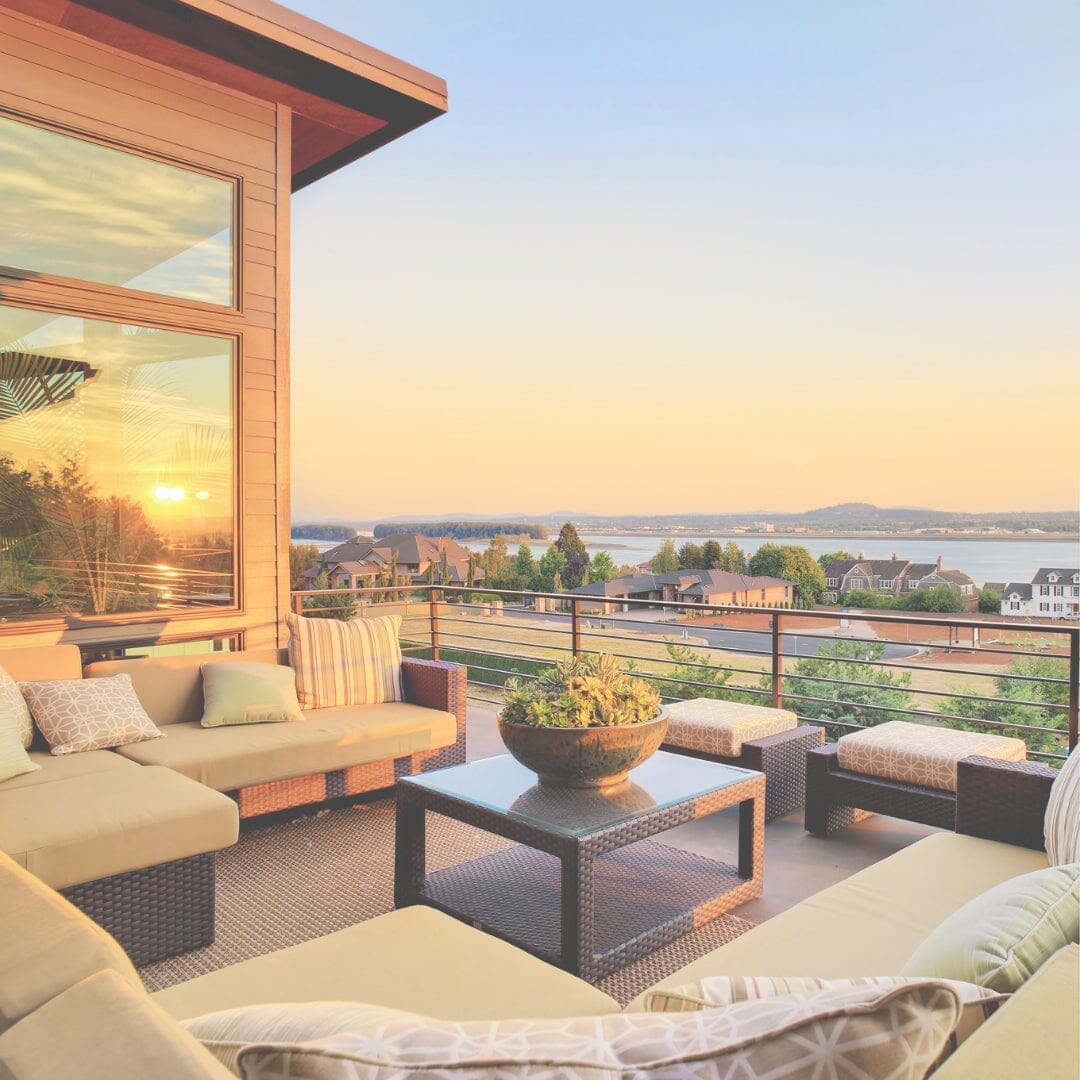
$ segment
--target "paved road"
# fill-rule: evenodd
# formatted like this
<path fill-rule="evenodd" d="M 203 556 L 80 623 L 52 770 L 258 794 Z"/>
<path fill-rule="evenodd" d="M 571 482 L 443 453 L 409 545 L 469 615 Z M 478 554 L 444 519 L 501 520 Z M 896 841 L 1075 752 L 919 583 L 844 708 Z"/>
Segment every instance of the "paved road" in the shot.
<path fill-rule="evenodd" d="M 771 635 L 769 631 L 732 630 L 722 628 L 691 626 L 660 622 L 658 610 L 653 618 L 646 618 L 644 611 L 635 618 L 586 617 L 581 620 L 585 630 L 613 629 L 619 632 L 630 632 L 641 635 L 650 633 L 676 638 L 686 634 L 690 639 L 705 640 L 713 647 L 771 656 Z M 820 634 L 785 632 L 781 649 L 785 656 L 812 657 L 818 655 L 818 650 L 835 640 L 834 634 Z M 507 613 L 516 619 L 523 618 L 568 628 L 568 619 L 516 608 L 508 608 Z M 918 646 L 890 643 L 884 646 L 884 660 L 897 660 L 919 655 Z M 859 638 L 873 636 L 856 626 L 851 626 Z"/>

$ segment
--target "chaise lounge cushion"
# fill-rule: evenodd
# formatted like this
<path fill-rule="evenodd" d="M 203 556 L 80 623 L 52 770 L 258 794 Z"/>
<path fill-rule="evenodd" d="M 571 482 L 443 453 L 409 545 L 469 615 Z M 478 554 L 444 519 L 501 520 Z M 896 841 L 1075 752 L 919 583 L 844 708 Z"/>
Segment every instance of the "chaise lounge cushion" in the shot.
<path fill-rule="evenodd" d="M 118 1080 L 122 1078 L 160 1078 L 170 1080 L 226 1080 L 233 1075 L 193 1038 L 156 1007 L 141 988 L 136 991 L 113 971 L 98 971 L 51 999 L 0 1036 L 0 1076 L 38 1080 Z"/>
<path fill-rule="evenodd" d="M 1026 744 L 1020 739 L 988 734 L 933 727 L 902 721 L 891 721 L 842 736 L 837 743 L 838 763 L 843 770 L 946 791 L 956 792 L 957 761 L 968 756 L 984 756 L 1006 761 L 1022 761 L 1026 759 Z"/>
<path fill-rule="evenodd" d="M 15 1023 L 47 1001 L 95 971 L 106 969 L 115 971 L 132 987 L 142 990 L 142 982 L 127 955 L 109 934 L 57 893 L 33 877 L 19 870 L 11 858 L 0 852 L 0 1032 Z"/>
<path fill-rule="evenodd" d="M 960 906 L 1003 880 L 1047 866 L 1044 852 L 943 831 L 932 835 L 783 911 L 719 949 L 659 981 L 653 989 L 678 987 L 715 974 L 838 978 L 896 972 L 933 929 Z M 644 994 L 629 1007 L 644 1008 Z M 808 837 L 808 844 L 821 844 Z"/>
<path fill-rule="evenodd" d="M 198 722 L 169 725 L 168 738 L 119 748 L 118 753 L 140 764 L 165 766 L 218 791 L 233 791 L 251 785 L 327 772 L 373 761 L 391 759 L 452 744 L 457 736 L 456 720 L 452 714 L 404 702 L 377 705 L 340 707 L 307 712 L 302 723 L 245 725 L 205 729 Z"/>
<path fill-rule="evenodd" d="M 43 881 L 57 889 L 224 848 L 238 839 L 238 811 L 231 799 L 172 771 L 160 768 L 135 768 L 72 776 L 66 780 L 9 790 L 0 785 L 0 848 Z"/>
<path fill-rule="evenodd" d="M 40 768 L 36 771 L 12 778 L 0 784 L 0 793 L 66 780 L 75 777 L 106 772 L 129 771 L 140 768 L 137 764 L 109 750 L 88 751 L 77 754 L 55 756 L 46 751 L 32 750 L 27 753 L 31 761 Z"/>
<path fill-rule="evenodd" d="M 445 1018 L 472 1019 L 507 1018 L 518 1016 L 557 1017 L 618 1012 L 619 1004 L 595 987 L 510 945 L 424 905 L 400 909 L 303 944 L 256 957 L 157 992 L 153 998 L 172 1015 L 183 1020 L 214 1011 L 287 1000 L 298 1001 L 376 1001 L 386 1006 Z"/>

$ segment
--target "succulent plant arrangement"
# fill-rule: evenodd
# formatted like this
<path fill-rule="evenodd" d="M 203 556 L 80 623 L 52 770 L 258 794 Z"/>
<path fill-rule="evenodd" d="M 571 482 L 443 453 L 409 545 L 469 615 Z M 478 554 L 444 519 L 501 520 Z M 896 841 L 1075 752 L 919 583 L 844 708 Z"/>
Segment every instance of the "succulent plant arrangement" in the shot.
<path fill-rule="evenodd" d="M 504 688 L 504 706 L 500 717 L 506 722 L 537 727 L 568 728 L 608 727 L 643 723 L 655 719 L 660 709 L 660 695 L 650 684 L 621 670 L 614 657 L 608 653 L 561 660 L 534 680 L 526 681 L 516 677 L 507 681 Z"/>

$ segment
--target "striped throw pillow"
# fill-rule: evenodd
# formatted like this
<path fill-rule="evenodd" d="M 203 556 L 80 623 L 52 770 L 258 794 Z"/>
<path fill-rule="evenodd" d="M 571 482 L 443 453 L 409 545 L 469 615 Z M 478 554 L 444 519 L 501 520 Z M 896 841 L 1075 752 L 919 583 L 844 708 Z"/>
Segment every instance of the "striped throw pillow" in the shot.
<path fill-rule="evenodd" d="M 1072 751 L 1053 783 L 1047 805 L 1044 821 L 1044 836 L 1048 862 L 1055 867 L 1080 862 L 1080 745 Z"/>
<path fill-rule="evenodd" d="M 398 637 L 402 617 L 398 615 L 347 621 L 310 618 L 289 614 L 285 621 L 291 635 L 288 646 L 290 663 L 296 674 L 296 690 L 301 709 L 313 709 L 332 706 L 373 704 L 404 700 L 401 679 L 401 653 Z"/>

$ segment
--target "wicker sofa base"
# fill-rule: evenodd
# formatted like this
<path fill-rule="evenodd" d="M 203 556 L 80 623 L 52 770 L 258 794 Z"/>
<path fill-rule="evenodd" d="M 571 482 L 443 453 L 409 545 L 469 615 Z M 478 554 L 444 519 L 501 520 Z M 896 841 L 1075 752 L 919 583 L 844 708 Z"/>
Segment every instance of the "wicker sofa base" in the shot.
<path fill-rule="evenodd" d="M 956 794 L 952 792 L 846 771 L 839 767 L 837 744 L 831 744 L 809 751 L 806 760 L 805 829 L 814 835 L 823 836 L 876 813 L 948 829 L 954 829 L 956 820 Z"/>
<path fill-rule="evenodd" d="M 355 795 L 361 795 L 392 788 L 399 777 L 465 763 L 464 739 L 448 746 L 395 759 L 386 759 L 331 772 L 293 778 L 250 786 L 227 793 L 237 802 L 241 821 L 286 810 L 317 805 Z"/>
<path fill-rule="evenodd" d="M 765 773 L 766 779 L 765 820 L 770 821 L 790 813 L 804 805 L 806 794 L 806 756 L 808 751 L 822 745 L 826 739 L 824 729 L 816 726 L 801 726 L 795 729 L 759 739 L 744 741 L 740 756 L 726 757 L 668 744 L 662 746 L 663 750 Z"/>
<path fill-rule="evenodd" d="M 212 944 L 215 936 L 215 851 L 100 879 L 60 890 L 61 894 L 116 938 L 135 965 L 143 965 Z"/>

